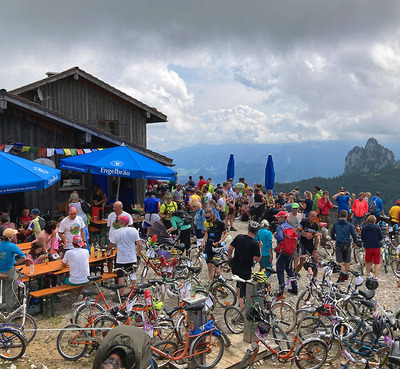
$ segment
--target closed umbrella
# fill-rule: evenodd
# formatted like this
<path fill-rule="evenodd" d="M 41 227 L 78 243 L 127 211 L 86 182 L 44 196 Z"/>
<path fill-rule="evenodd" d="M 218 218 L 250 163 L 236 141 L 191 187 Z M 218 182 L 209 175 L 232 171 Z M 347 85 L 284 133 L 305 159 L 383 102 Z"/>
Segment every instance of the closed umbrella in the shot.
<path fill-rule="evenodd" d="M 275 173 L 273 161 L 272 156 L 270 153 L 268 156 L 265 172 L 265 186 L 267 191 L 269 190 L 273 190 L 275 181 Z"/>
<path fill-rule="evenodd" d="M 57 169 L 26 159 L 8 153 L 0 152 L 0 167 L 2 170 L 2 175 L 0 178 L 0 194 L 38 190 L 49 187 L 60 180 L 61 176 L 61 171 Z"/>
<path fill-rule="evenodd" d="M 235 173 L 235 169 L 234 154 L 232 153 L 231 152 L 227 166 L 227 180 L 232 179 L 234 179 Z"/>
<path fill-rule="evenodd" d="M 118 177 L 117 201 L 118 200 L 120 179 L 121 177 L 130 178 L 157 179 L 170 180 L 175 178 L 175 172 L 171 169 L 123 145 L 116 147 L 77 156 L 67 158 L 60 160 L 60 168 L 83 172 L 89 171 L 93 174 L 110 176 L 114 176 Z"/>

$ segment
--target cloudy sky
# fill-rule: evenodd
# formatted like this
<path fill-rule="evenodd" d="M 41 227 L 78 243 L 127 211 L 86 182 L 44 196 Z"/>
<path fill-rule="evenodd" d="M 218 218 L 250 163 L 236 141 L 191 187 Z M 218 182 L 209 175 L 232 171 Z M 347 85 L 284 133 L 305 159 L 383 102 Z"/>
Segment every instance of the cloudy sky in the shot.
<path fill-rule="evenodd" d="M 399 138 L 400 70 L 400 1 L 340 0 L 260 0 L 256 1 L 218 0 L 155 0 L 151 1 L 125 0 L 1 1 L 0 23 L 1 45 L 0 88 L 12 89 L 44 77 L 47 71 L 59 72 L 77 66 L 168 115 L 168 124 L 149 125 L 148 136 L 149 148 L 162 151 L 200 143 L 254 142 L 259 143 L 343 139 L 366 139 L 372 136 L 381 141 L 393 141 Z"/>

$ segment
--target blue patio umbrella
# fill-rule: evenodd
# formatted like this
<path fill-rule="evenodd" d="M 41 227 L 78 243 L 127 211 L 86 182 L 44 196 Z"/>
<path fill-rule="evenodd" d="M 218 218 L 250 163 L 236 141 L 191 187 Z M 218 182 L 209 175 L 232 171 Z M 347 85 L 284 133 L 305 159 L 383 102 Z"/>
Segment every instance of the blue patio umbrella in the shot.
<path fill-rule="evenodd" d="M 267 191 L 269 190 L 273 190 L 275 181 L 275 173 L 273 161 L 272 156 L 270 153 L 268 156 L 265 172 L 265 186 Z"/>
<path fill-rule="evenodd" d="M 235 169 L 234 154 L 232 153 L 231 152 L 227 166 L 227 180 L 232 179 L 234 179 L 235 173 Z"/>
<path fill-rule="evenodd" d="M 118 181 L 117 198 L 118 200 L 120 177 L 131 178 L 155 179 L 166 180 L 175 179 L 175 172 L 171 169 L 123 145 L 116 147 L 110 148 L 78 156 L 74 156 L 60 160 L 60 168 L 83 172 L 89 171 L 93 174 L 111 176 L 118 176 Z"/>
<path fill-rule="evenodd" d="M 0 178 L 0 194 L 20 192 L 43 189 L 48 187 L 59 181 L 61 177 L 61 171 L 42 164 L 7 153 L 0 152 L 0 167 L 2 170 L 2 175 Z"/>

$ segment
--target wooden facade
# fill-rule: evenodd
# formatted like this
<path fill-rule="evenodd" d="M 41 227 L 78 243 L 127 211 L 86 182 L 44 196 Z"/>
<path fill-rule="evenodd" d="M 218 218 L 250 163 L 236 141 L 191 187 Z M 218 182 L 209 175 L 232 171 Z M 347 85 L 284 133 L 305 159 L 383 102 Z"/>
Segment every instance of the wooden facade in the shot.
<path fill-rule="evenodd" d="M 69 70 L 15 90 L 9 93 L 4 90 L 0 90 L 0 103 L 6 101 L 6 109 L 0 109 L 0 143 L 7 144 L 18 142 L 26 146 L 64 148 L 82 148 L 113 147 L 123 143 L 135 150 L 165 165 L 172 165 L 171 159 L 146 149 L 146 123 L 166 122 L 166 116 L 106 84 L 78 68 L 74 68 Z M 73 189 L 62 188 L 62 181 L 45 190 L 28 192 L 9 196 L 19 209 L 23 206 L 39 207 L 42 213 L 53 212 L 59 203 L 65 202 Z M 62 177 L 81 175 L 82 182 L 78 189 L 83 198 L 89 200 L 92 187 L 92 176 L 88 174 L 84 175 L 73 172 L 62 170 Z M 136 202 L 142 202 L 144 194 L 144 180 L 133 180 L 133 188 L 137 197 Z M 13 152 L 18 155 L 33 160 L 37 158 L 37 154 Z M 59 168 L 59 160 L 66 156 L 56 155 L 51 158 Z"/>

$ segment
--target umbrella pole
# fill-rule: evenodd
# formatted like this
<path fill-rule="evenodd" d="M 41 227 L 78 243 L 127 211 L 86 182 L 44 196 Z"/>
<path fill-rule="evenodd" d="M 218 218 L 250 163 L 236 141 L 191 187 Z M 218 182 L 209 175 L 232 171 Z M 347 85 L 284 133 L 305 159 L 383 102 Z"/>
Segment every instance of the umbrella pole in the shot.
<path fill-rule="evenodd" d="M 117 177 L 117 188 L 116 201 L 118 201 L 119 197 L 120 185 L 120 181 L 121 177 Z"/>

